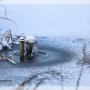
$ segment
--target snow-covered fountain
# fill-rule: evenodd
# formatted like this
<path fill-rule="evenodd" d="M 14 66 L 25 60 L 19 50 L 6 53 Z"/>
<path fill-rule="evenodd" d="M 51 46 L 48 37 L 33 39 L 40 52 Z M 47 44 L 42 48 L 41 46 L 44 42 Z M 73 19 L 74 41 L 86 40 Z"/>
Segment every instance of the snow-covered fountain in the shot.
<path fill-rule="evenodd" d="M 33 36 L 26 36 L 26 38 L 22 37 L 20 37 L 20 61 L 24 61 L 33 60 L 40 57 L 47 56 L 47 54 L 43 51 L 38 50 L 37 44 L 38 46 L 37 42 L 38 43 L 35 37 Z"/>
<path fill-rule="evenodd" d="M 0 48 L 1 48 L 0 51 L 0 60 L 3 61 L 7 60 L 14 64 L 16 64 L 17 68 L 18 66 L 20 67 L 24 65 L 25 67 L 27 66 L 31 66 L 52 65 L 52 64 L 65 62 L 71 60 L 72 56 L 73 58 L 72 52 L 66 49 L 67 48 L 63 46 L 66 44 L 62 45 L 64 44 L 58 44 L 61 43 L 60 38 L 57 38 L 58 42 L 54 40 L 56 39 L 54 38 L 45 38 L 41 37 L 27 36 L 21 35 L 23 34 L 17 35 L 12 35 L 12 33 L 9 33 L 9 36 L 8 34 L 7 36 L 8 32 L 5 37 L 5 35 L 1 35 L 4 37 L 2 37 L 0 43 L 1 41 Z M 5 39 L 6 36 L 6 41 Z M 27 62 L 29 61 L 30 63 Z M 9 31 L 10 31 L 9 29 L 8 33 Z M 10 37 L 7 37 L 8 36 Z M 65 48 L 62 48 L 63 47 Z M 25 62 L 22 62 L 23 61 Z"/>

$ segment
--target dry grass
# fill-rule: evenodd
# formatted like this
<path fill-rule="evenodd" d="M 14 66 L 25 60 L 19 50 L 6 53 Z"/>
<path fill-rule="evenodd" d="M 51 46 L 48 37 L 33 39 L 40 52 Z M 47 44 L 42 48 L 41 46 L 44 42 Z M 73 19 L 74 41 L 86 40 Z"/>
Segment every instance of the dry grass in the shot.
<path fill-rule="evenodd" d="M 30 84 L 32 80 L 36 79 L 37 78 L 39 77 L 37 76 L 44 74 L 42 75 L 46 74 L 53 75 L 58 75 L 56 76 L 61 78 L 62 86 L 62 90 L 64 90 L 63 85 L 63 83 L 64 79 L 60 72 L 54 71 L 55 70 L 46 72 L 38 73 L 37 74 L 30 77 L 22 82 L 21 83 L 16 89 L 13 90 L 26 90 L 24 88 L 26 84 L 27 86 L 28 82 Z M 35 90 L 43 83 L 46 78 L 44 76 L 43 78 L 39 78 L 39 81 L 38 81 L 33 89 L 34 90 Z M 29 90 L 31 88 L 29 87 L 27 90 Z"/>
<path fill-rule="evenodd" d="M 63 86 L 64 79 L 63 75 L 61 73 L 54 70 L 52 71 L 44 72 L 46 73 L 54 75 L 52 74 L 54 74 L 60 77 L 61 78 L 62 86 L 62 90 L 64 90 L 64 84 Z"/>
<path fill-rule="evenodd" d="M 8 44 L 10 40 L 13 42 L 12 39 L 12 34 L 11 30 L 6 31 L 4 34 L 5 38 L 5 42 L 6 40 Z"/>
<path fill-rule="evenodd" d="M 29 83 L 39 75 L 34 75 L 30 77 L 26 80 L 22 82 L 19 86 L 25 86 L 25 84 Z"/>
<path fill-rule="evenodd" d="M 83 66 L 82 64 L 81 68 L 78 78 L 76 84 L 76 90 L 78 90 L 81 78 L 83 70 Z"/>
<path fill-rule="evenodd" d="M 83 64 L 82 65 L 86 62 L 87 56 L 86 48 L 86 44 L 85 42 L 82 52 L 83 56 L 82 59 L 83 63 L 82 61 Z"/>
<path fill-rule="evenodd" d="M 21 83 L 16 89 L 13 90 L 24 90 L 24 86 L 29 83 L 39 75 L 34 75 L 30 77 L 22 82 Z"/>
<path fill-rule="evenodd" d="M 4 34 L 0 34 L 0 43 L 3 43 L 3 40 L 4 38 L 7 43 L 11 40 L 12 42 L 12 34 L 11 30 L 7 30 Z"/>
<path fill-rule="evenodd" d="M 39 85 L 41 85 L 45 78 L 41 78 L 34 88 L 33 90 L 36 90 L 38 86 L 39 88 Z"/>
<path fill-rule="evenodd" d="M 2 16 L 0 16 L 0 20 L 1 19 L 5 20 L 10 21 L 14 24 L 15 24 L 16 28 L 15 34 L 17 31 L 17 26 L 15 21 L 7 17 L 7 12 L 8 12 L 5 6 L 0 4 L 1 8 L 2 6 L 4 10 L 4 15 Z M 8 43 L 11 38 L 11 42 L 12 40 L 12 35 L 11 30 L 7 30 L 4 35 L 0 34 L 0 42 L 1 44 L 3 39 L 5 36 L 5 39 Z M 2 1 L 4 0 L 0 0 L 0 2 Z"/>
<path fill-rule="evenodd" d="M 83 57 L 82 55 L 82 61 L 81 68 L 77 81 L 76 86 L 76 90 L 78 90 L 81 78 L 83 70 L 83 67 L 87 59 L 87 55 L 86 48 L 86 44 L 85 42 L 83 49 L 82 48 L 82 53 Z"/>
<path fill-rule="evenodd" d="M 17 26 L 15 21 L 7 17 L 7 12 L 8 12 L 5 6 L 0 4 L 0 6 L 4 8 L 4 16 L 0 16 L 0 19 L 6 20 L 12 22 L 16 27 L 16 28 L 15 35 L 17 31 Z M 3 0 L 0 0 L 1 3 Z"/>
<path fill-rule="evenodd" d="M 0 61 L 7 61 L 7 60 L 14 64 L 16 64 L 14 61 L 13 55 L 5 55 L 5 53 L 1 53 L 3 54 L 0 54 Z"/>

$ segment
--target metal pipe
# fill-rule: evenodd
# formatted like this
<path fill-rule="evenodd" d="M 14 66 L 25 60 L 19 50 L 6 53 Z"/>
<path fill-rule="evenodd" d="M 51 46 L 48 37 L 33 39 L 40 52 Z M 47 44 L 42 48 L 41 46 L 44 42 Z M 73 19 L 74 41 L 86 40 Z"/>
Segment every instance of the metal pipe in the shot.
<path fill-rule="evenodd" d="M 20 37 L 20 61 L 24 61 L 24 37 Z"/>

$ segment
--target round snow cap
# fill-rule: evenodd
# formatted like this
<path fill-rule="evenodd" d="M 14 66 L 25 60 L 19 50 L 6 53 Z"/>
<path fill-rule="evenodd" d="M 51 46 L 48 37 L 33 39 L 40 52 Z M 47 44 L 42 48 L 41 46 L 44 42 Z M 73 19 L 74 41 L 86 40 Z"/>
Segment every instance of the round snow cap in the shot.
<path fill-rule="evenodd" d="M 26 43 L 35 43 L 36 42 L 36 38 L 33 36 L 27 36 L 25 40 Z"/>
<path fill-rule="evenodd" d="M 24 37 L 20 37 L 20 41 L 24 41 Z"/>

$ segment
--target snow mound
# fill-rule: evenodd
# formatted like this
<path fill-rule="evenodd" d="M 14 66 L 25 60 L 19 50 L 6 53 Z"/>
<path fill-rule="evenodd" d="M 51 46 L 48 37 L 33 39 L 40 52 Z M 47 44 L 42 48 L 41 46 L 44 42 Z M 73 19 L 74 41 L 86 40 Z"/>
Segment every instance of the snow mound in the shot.
<path fill-rule="evenodd" d="M 20 41 L 23 41 L 24 39 L 24 37 L 20 37 Z"/>
<path fill-rule="evenodd" d="M 27 36 L 25 40 L 26 43 L 35 43 L 36 42 L 36 38 L 33 36 Z"/>

